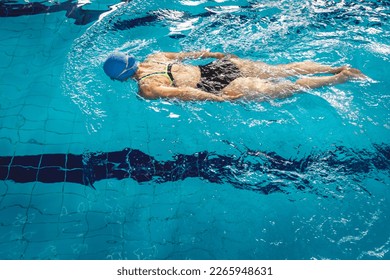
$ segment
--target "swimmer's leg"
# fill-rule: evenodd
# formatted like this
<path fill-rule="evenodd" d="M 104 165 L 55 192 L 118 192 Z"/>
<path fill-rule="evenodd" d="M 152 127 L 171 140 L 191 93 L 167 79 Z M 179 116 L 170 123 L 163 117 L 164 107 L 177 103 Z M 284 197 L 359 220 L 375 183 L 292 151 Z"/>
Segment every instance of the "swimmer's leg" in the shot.
<path fill-rule="evenodd" d="M 310 61 L 306 61 L 304 62 L 297 62 L 286 64 L 284 64 L 273 66 L 275 72 L 283 76 L 279 76 L 282 77 L 285 75 L 289 76 L 298 75 L 325 73 L 337 74 L 344 70 L 348 68 L 347 66 L 337 67 L 333 67 Z"/>
<path fill-rule="evenodd" d="M 294 83 L 287 81 L 276 83 L 268 81 L 263 79 L 257 78 L 237 78 L 222 90 L 223 94 L 230 97 L 232 99 L 241 99 L 250 100 L 263 101 L 276 98 L 285 98 L 290 96 L 294 93 L 300 91 L 298 90 L 303 89 L 298 85 Z"/>
<path fill-rule="evenodd" d="M 343 71 L 335 75 L 330 76 L 316 77 L 307 77 L 297 80 L 295 84 L 304 89 L 311 89 L 318 88 L 324 86 L 333 85 L 343 83 L 352 78 L 354 77 L 350 73 L 345 70 L 343 70 Z"/>
<path fill-rule="evenodd" d="M 337 67 L 333 67 L 325 65 L 310 61 L 302 62 L 296 62 L 287 64 L 273 65 L 269 65 L 265 63 L 261 62 L 242 59 L 236 58 L 231 58 L 230 60 L 237 65 L 241 72 L 244 77 L 256 77 L 265 79 L 270 78 L 285 77 L 306 74 L 310 74 L 327 73 L 336 74 L 348 68 L 347 66 Z"/>
<path fill-rule="evenodd" d="M 305 62 L 300 62 L 274 66 L 276 68 L 275 73 L 277 73 L 281 76 L 278 77 L 284 77 L 298 75 L 313 74 L 326 73 L 333 74 L 343 74 L 338 76 L 345 76 L 351 78 L 363 79 L 367 78 L 360 70 L 346 66 L 337 67 L 333 67 L 309 61 Z M 312 79 L 314 80 L 323 81 L 327 81 L 340 80 L 341 78 L 335 78 L 333 76 L 329 77 L 319 77 L 319 79 Z"/>
<path fill-rule="evenodd" d="M 269 99 L 282 98 L 288 97 L 295 93 L 301 92 L 307 89 L 312 89 L 330 85 L 343 83 L 352 78 L 360 78 L 355 73 L 345 70 L 335 75 L 320 77 L 308 77 L 300 79 L 293 83 L 289 81 L 285 81 L 276 83 L 257 78 L 239 78 L 235 80 L 222 90 L 223 94 L 227 95 L 233 99 L 239 98 L 255 100 L 261 101 Z"/>

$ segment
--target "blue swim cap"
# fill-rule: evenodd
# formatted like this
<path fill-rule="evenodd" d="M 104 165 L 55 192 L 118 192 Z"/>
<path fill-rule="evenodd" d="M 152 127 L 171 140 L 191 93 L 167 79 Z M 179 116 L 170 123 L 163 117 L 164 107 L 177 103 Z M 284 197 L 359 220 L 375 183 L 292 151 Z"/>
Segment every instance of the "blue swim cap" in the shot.
<path fill-rule="evenodd" d="M 123 81 L 134 75 L 137 70 L 137 63 L 136 59 L 132 56 L 124 53 L 119 52 L 115 52 L 110 54 L 104 63 L 103 68 L 105 73 L 111 78 L 116 80 Z"/>

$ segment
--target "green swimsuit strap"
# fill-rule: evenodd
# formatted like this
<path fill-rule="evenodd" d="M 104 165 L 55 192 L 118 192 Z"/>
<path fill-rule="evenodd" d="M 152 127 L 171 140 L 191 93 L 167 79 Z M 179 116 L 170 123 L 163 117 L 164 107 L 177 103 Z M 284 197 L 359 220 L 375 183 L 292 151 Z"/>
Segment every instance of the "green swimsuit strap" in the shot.
<path fill-rule="evenodd" d="M 169 63 L 170 64 L 166 64 L 166 70 L 164 71 L 156 72 L 145 75 L 138 80 L 141 81 L 146 78 L 159 75 L 165 76 L 171 81 L 171 85 L 175 84 L 174 83 L 174 79 L 171 71 L 172 67 L 173 64 Z M 162 63 L 161 63 L 159 64 L 164 64 Z"/>

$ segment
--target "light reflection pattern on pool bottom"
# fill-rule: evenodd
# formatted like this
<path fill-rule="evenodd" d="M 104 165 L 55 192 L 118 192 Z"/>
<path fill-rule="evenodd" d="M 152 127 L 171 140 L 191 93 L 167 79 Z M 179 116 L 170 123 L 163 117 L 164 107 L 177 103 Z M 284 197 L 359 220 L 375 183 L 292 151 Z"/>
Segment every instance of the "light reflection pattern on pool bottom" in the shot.
<path fill-rule="evenodd" d="M 274 154 L 261 154 L 250 150 L 246 156 L 231 157 L 202 153 L 194 155 L 177 155 L 173 161 L 159 162 L 147 155 L 135 150 L 84 155 L 49 155 L 1 158 L 0 175 L 6 175 L 0 189 L 1 205 L 2 226 L 0 232 L 3 258 L 10 259 L 233 259 L 387 259 L 389 247 L 388 196 L 388 178 L 382 178 L 381 172 L 389 169 L 389 148 L 378 147 L 377 154 L 371 154 L 366 151 L 356 153 L 340 148 L 325 155 L 312 155 L 301 161 L 286 160 Z M 246 186 L 242 178 L 255 176 L 269 178 L 257 184 L 252 180 L 246 180 Z M 59 176 L 79 184 L 55 183 Z M 11 183 L 18 178 L 24 178 L 24 184 Z M 108 180 L 98 181 L 107 178 L 116 178 L 124 181 Z M 319 173 L 323 182 L 316 182 Z M 252 162 L 257 156 L 261 162 Z M 332 169 L 338 169 L 336 178 Z M 43 184 L 34 180 L 52 182 Z"/>
<path fill-rule="evenodd" d="M 372 197 L 362 193 L 348 193 L 341 199 L 327 199 L 299 194 L 294 195 L 295 201 L 283 194 L 274 194 L 269 196 L 255 195 L 249 191 L 237 190 L 225 185 L 206 184 L 196 179 L 189 179 L 183 182 L 153 186 L 149 184 L 140 185 L 129 180 L 104 182 L 95 184 L 98 191 L 69 184 L 52 184 L 49 189 L 46 184 L 11 184 L 2 181 L 0 191 L 8 190 L 3 202 L 10 206 L 2 210 L 1 240 L 8 240 L 2 243 L 2 258 L 13 259 L 200 259 L 389 259 L 388 216 L 389 204 L 384 195 L 389 196 L 384 185 L 376 181 L 367 180 L 373 192 Z"/>

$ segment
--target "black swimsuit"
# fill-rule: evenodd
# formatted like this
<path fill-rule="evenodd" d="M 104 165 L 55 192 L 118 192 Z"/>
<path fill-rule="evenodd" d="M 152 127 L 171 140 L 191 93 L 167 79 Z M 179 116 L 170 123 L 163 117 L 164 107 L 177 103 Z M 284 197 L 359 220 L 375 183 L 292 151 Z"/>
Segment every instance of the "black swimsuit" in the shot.
<path fill-rule="evenodd" d="M 200 82 L 197 84 L 197 88 L 209 93 L 217 94 L 234 80 L 241 76 L 239 68 L 235 64 L 230 61 L 226 59 L 219 59 L 207 64 L 198 66 L 200 70 L 201 76 Z M 158 72 L 154 72 L 146 75 L 140 78 L 139 81 L 152 76 L 160 75 L 165 76 L 171 81 L 171 85 L 175 86 L 174 79 L 172 72 L 172 63 L 168 63 L 166 67 L 165 71 Z M 166 63 L 156 62 L 155 63 L 164 64 Z"/>
<path fill-rule="evenodd" d="M 196 87 L 206 92 L 213 93 L 217 93 L 219 92 L 228 85 L 234 80 L 241 76 L 239 68 L 235 64 L 230 61 L 226 59 L 218 59 L 208 64 L 203 66 L 199 66 L 201 74 L 201 78 L 199 82 Z"/>

